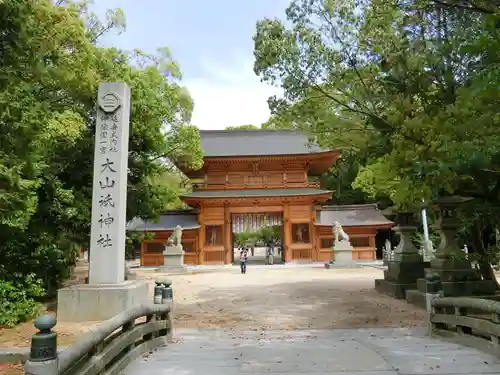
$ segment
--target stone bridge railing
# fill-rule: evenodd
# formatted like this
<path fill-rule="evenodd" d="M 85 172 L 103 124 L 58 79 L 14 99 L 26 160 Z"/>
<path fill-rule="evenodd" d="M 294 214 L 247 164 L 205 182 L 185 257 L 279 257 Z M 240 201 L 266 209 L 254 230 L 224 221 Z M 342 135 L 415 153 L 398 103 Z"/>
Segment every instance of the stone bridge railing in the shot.
<path fill-rule="evenodd" d="M 47 315 L 38 318 L 35 325 L 39 332 L 33 336 L 29 357 L 25 364 L 25 373 L 33 375 L 72 375 L 121 374 L 124 368 L 133 360 L 156 347 L 165 345 L 172 338 L 172 318 L 170 306 L 165 304 L 153 304 L 149 306 L 141 306 L 125 311 L 102 323 L 95 329 L 87 333 L 71 347 L 58 353 L 57 346 L 57 335 L 52 329 L 56 324 L 55 316 Z"/>
<path fill-rule="evenodd" d="M 17 363 L 24 363 L 25 374 L 32 375 L 91 375 L 104 374 L 109 375 L 122 374 L 125 367 L 132 361 L 141 355 L 157 347 L 165 345 L 172 339 L 173 331 L 173 293 L 170 280 L 156 281 L 153 304 L 137 307 L 123 312 L 103 322 L 97 327 L 83 336 L 69 348 L 65 349 L 57 348 L 57 333 L 52 330 L 56 325 L 56 318 L 51 315 L 45 315 L 38 318 L 34 325 L 39 331 L 32 336 L 31 348 L 27 348 L 0 350 L 0 370 Z"/>
<path fill-rule="evenodd" d="M 435 298 L 431 301 L 430 322 L 430 333 L 457 339 L 463 344 L 470 345 L 499 354 L 500 344 L 499 345 L 500 329 L 500 302 L 476 298 L 460 297 L 447 297 L 443 298 Z"/>

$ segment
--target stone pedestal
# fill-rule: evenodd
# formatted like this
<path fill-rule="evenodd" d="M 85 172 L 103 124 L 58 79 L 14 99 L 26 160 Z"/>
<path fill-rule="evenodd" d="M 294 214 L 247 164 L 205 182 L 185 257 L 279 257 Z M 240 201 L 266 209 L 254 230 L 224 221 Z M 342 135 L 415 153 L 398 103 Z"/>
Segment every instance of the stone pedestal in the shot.
<path fill-rule="evenodd" d="M 394 250 L 394 259 L 387 263 L 388 268 L 384 273 L 384 279 L 379 279 L 375 280 L 375 287 L 378 291 L 392 296 L 399 299 L 405 299 L 406 291 L 410 289 L 417 289 L 416 283 L 418 278 L 424 277 L 424 265 L 422 257 L 413 245 L 411 241 L 411 235 L 418 229 L 414 224 L 414 217 L 412 212 L 403 212 L 396 215 L 396 223 L 398 224 L 394 229 L 400 240 L 397 246 Z"/>
<path fill-rule="evenodd" d="M 164 264 L 160 268 L 160 272 L 167 273 L 180 273 L 185 272 L 186 268 L 184 264 L 184 251 L 181 245 L 166 245 L 163 253 L 164 259 Z"/>
<path fill-rule="evenodd" d="M 353 247 L 348 240 L 343 240 L 345 241 L 340 241 L 335 243 L 333 247 L 335 266 L 341 266 L 345 265 L 348 266 L 354 263 L 352 256 Z"/>
<path fill-rule="evenodd" d="M 149 303 L 148 283 L 145 281 L 126 281 L 121 284 L 82 284 L 60 289 L 58 292 L 57 304 L 57 320 L 70 322 L 101 321 L 108 319 L 126 310 Z"/>
<path fill-rule="evenodd" d="M 467 202 L 470 199 L 458 197 L 448 197 L 437 202 L 438 219 L 435 225 L 435 229 L 439 230 L 441 237 L 441 242 L 435 252 L 435 256 L 430 262 L 430 268 L 426 270 L 426 278 L 418 279 L 418 289 L 412 292 L 408 297 L 408 301 L 420 305 L 425 304 L 425 294 L 428 288 L 429 280 L 439 280 L 444 297 L 465 296 L 489 296 L 495 293 L 496 289 L 496 282 L 482 279 L 478 271 L 472 268 L 465 254 L 460 248 L 455 239 L 456 231 L 460 224 L 456 214 L 456 210 L 459 204 Z"/>

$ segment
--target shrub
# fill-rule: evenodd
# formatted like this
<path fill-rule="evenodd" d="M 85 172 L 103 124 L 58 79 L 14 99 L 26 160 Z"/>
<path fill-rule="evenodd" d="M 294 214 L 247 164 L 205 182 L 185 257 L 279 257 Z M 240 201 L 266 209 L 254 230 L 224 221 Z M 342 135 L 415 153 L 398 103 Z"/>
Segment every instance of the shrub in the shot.
<path fill-rule="evenodd" d="M 79 248 L 69 241 L 64 241 L 47 234 L 35 236 L 29 236 L 21 233 L 17 237 L 15 241 L 9 239 L 8 243 L 2 243 L 0 238 L 0 280 L 16 281 L 13 285 L 22 284 L 24 275 L 35 274 L 37 279 L 41 279 L 48 297 L 55 296 L 58 289 L 62 284 L 71 274 L 72 269 L 75 264 L 79 252 Z"/>
<path fill-rule="evenodd" d="M 41 280 L 36 278 L 33 273 L 16 282 L 0 280 L 0 326 L 12 327 L 21 322 L 29 320 L 37 315 L 41 307 L 36 299 L 41 297 L 45 294 Z"/>

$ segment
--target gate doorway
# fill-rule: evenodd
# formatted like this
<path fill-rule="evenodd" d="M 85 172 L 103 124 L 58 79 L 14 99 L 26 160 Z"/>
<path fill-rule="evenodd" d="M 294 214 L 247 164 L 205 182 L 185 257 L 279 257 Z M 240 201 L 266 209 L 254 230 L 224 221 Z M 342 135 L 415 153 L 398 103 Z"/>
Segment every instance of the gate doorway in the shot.
<path fill-rule="evenodd" d="M 281 212 L 273 212 L 271 213 L 260 213 L 232 214 L 231 219 L 231 234 L 233 247 L 232 258 L 233 264 L 239 264 L 239 256 L 242 245 L 246 245 L 249 249 L 248 256 L 248 265 L 256 264 L 263 265 L 267 264 L 267 256 L 269 247 L 273 248 L 273 264 L 279 264 L 284 263 L 283 238 L 283 216 Z"/>

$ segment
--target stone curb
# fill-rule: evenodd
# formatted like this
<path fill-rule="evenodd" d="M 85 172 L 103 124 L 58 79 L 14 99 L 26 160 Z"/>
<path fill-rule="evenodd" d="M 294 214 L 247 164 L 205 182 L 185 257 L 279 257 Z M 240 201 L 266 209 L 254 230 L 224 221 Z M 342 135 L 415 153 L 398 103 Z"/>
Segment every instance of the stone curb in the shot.
<path fill-rule="evenodd" d="M 24 363 L 28 357 L 30 352 L 30 348 L 0 348 L 0 364 L 5 364 Z"/>
<path fill-rule="evenodd" d="M 30 352 L 30 348 L 0 348 L 0 364 L 9 364 L 24 363 L 28 359 Z M 59 354 L 66 348 L 57 349 Z"/>
<path fill-rule="evenodd" d="M 357 263 L 353 262 L 354 263 L 340 264 L 336 264 L 324 263 L 324 268 L 327 269 L 356 269 L 369 267 L 372 268 L 378 268 L 374 266 L 361 263 Z"/>

